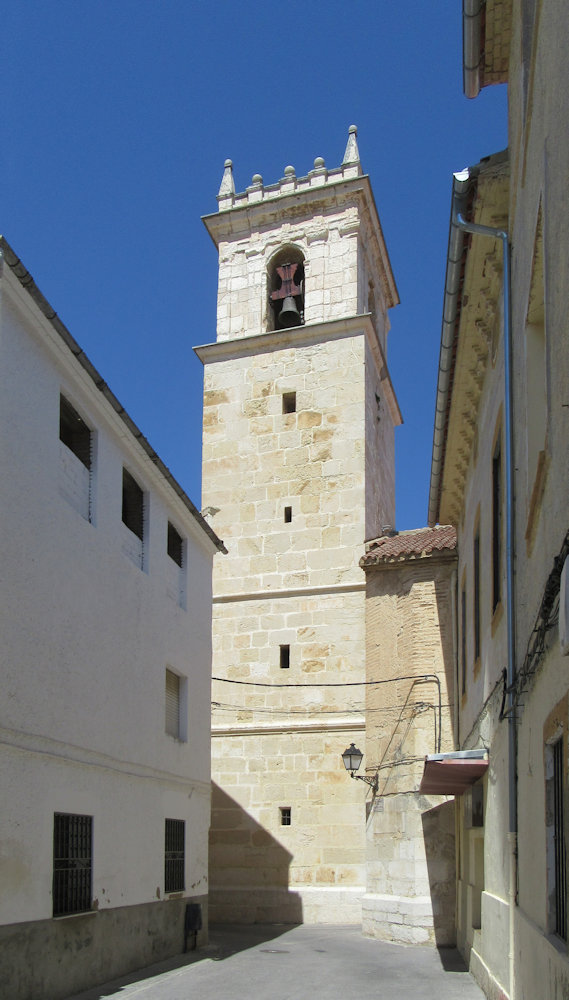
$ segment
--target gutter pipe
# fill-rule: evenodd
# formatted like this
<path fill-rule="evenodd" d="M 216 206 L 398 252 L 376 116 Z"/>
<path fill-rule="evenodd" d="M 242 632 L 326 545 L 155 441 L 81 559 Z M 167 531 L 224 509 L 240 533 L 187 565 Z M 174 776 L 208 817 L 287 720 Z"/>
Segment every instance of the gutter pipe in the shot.
<path fill-rule="evenodd" d="M 480 50 L 481 38 L 481 14 L 483 3 L 479 0 L 463 0 L 463 91 L 466 97 L 471 99 L 477 97 L 481 89 L 480 74 L 481 54 Z"/>
<path fill-rule="evenodd" d="M 513 482 L 514 478 L 513 401 L 511 372 L 512 360 L 510 253 L 508 233 L 504 230 L 468 222 L 453 201 L 453 224 L 463 232 L 500 239 L 502 243 L 503 261 L 504 366 L 504 379 L 506 494 L 506 566 L 507 580 L 506 584 L 507 624 L 507 709 L 504 715 L 508 717 L 509 735 L 509 833 L 516 833 L 517 823 L 515 759 L 516 761 L 515 706 L 514 698 L 515 674 L 514 570 L 514 501 Z"/>
<path fill-rule="evenodd" d="M 515 652 L 514 594 L 514 558 L 515 546 L 514 523 L 514 473 L 513 400 L 511 372 L 512 362 L 511 285 L 510 276 L 510 247 L 507 231 L 466 221 L 453 198 L 452 223 L 463 232 L 500 239 L 502 243 L 503 259 L 504 370 L 504 381 L 506 492 L 506 504 L 507 624 L 507 710 L 500 713 L 500 721 L 507 716 L 508 724 L 508 774 L 509 792 L 508 799 L 509 815 L 508 838 L 510 851 L 509 862 L 509 971 L 511 1000 L 516 997 L 514 915 L 517 898 L 517 790 L 516 767 Z"/>
<path fill-rule="evenodd" d="M 472 177 L 476 172 L 466 170 L 453 175 L 452 207 L 447 256 L 447 265 L 443 306 L 443 313 L 436 399 L 428 517 L 428 525 L 433 526 L 437 523 L 439 508 L 439 492 L 444 462 L 448 397 L 451 389 L 451 376 L 453 369 L 456 318 L 458 313 L 463 261 L 464 233 L 455 221 L 455 212 L 465 212 Z"/>
<path fill-rule="evenodd" d="M 508 717 L 508 822 L 509 862 L 509 964 L 510 998 L 514 1000 L 516 992 L 514 913 L 517 901 L 517 804 L 515 678 L 514 562 L 515 545 L 513 393 L 512 383 L 511 261 L 508 233 L 504 230 L 468 222 L 465 217 L 469 187 L 479 171 L 475 168 L 455 174 L 453 180 L 452 205 L 443 314 L 429 503 L 429 525 L 435 524 L 439 513 L 439 498 L 445 457 L 446 417 L 452 386 L 451 376 L 456 345 L 456 332 L 462 274 L 465 233 L 498 239 L 502 242 L 503 262 L 504 371 L 505 448 L 506 480 L 506 602 L 507 636 L 506 711 L 500 713 L 500 720 Z"/>

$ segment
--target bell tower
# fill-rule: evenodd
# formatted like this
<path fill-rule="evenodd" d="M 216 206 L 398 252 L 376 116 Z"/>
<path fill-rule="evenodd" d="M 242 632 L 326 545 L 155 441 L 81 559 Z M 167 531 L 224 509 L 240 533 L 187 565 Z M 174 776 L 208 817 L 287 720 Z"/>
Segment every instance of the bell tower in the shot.
<path fill-rule="evenodd" d="M 266 186 L 258 173 L 244 192 L 236 194 L 231 161 L 226 161 L 216 213 L 203 219 L 220 256 L 216 341 L 195 349 L 204 365 L 203 506 L 229 550 L 214 566 L 213 655 L 212 823 L 210 851 L 210 920 L 233 922 L 360 922 L 365 880 L 365 785 L 348 780 L 339 755 L 352 740 L 365 750 L 365 578 L 359 565 L 366 539 L 377 537 L 386 525 L 394 526 L 394 427 L 402 421 L 387 367 L 388 310 L 399 302 L 369 179 L 361 170 L 355 126 L 351 126 L 342 166 L 328 171 L 321 157 L 303 178 L 289 165 L 277 183 Z"/>

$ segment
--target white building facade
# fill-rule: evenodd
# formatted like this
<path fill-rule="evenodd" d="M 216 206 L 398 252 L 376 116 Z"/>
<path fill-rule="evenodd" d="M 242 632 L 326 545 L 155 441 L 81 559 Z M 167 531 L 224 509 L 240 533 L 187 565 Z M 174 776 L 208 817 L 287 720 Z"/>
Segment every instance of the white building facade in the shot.
<path fill-rule="evenodd" d="M 0 710 L 0 782 L 3 806 L 0 818 L 0 977 L 7 996 L 56 1000 L 93 984 L 183 950 L 186 903 L 201 905 L 202 941 L 207 933 L 207 879 L 210 796 L 209 721 L 211 646 L 211 568 L 214 553 L 223 547 L 53 312 L 8 244 L 2 239 L 0 446 L 0 482 L 2 573 L 1 625 L 3 698 Z"/>

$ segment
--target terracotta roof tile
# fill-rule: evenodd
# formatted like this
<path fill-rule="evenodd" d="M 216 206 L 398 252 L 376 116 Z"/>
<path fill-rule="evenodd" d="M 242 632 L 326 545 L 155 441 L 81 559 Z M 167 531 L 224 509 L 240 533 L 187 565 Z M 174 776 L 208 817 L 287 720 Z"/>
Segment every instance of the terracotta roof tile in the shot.
<path fill-rule="evenodd" d="M 437 526 L 405 531 L 392 536 L 383 536 L 370 543 L 366 554 L 360 561 L 360 566 L 364 568 L 382 563 L 397 562 L 426 557 L 446 550 L 452 553 L 456 548 L 456 531 L 454 527 L 449 525 Z"/>

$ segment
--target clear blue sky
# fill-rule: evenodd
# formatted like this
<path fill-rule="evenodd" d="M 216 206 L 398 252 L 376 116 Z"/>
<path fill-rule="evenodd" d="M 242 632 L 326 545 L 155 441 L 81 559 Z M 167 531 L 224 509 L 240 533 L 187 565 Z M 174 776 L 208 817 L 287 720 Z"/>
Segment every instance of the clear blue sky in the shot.
<path fill-rule="evenodd" d="M 320 155 L 331 168 L 341 163 L 350 123 L 358 124 L 361 161 L 371 180 L 402 303 L 392 311 L 388 361 L 405 422 L 396 432 L 397 528 L 425 525 L 452 173 L 507 145 L 506 88 L 487 88 L 476 101 L 465 100 L 461 84 L 461 0 L 289 0 L 277 3 L 176 0 L 22 0 L 4 5 L 1 55 L 3 92 L 0 138 L 1 197 L 0 228 L 47 298 L 194 502 L 200 504 L 202 368 L 191 347 L 215 340 L 217 258 L 199 216 L 214 211 L 225 157 L 233 159 L 237 189 L 242 191 L 259 171 L 267 184 L 278 180 L 289 162 L 303 175 Z"/>

